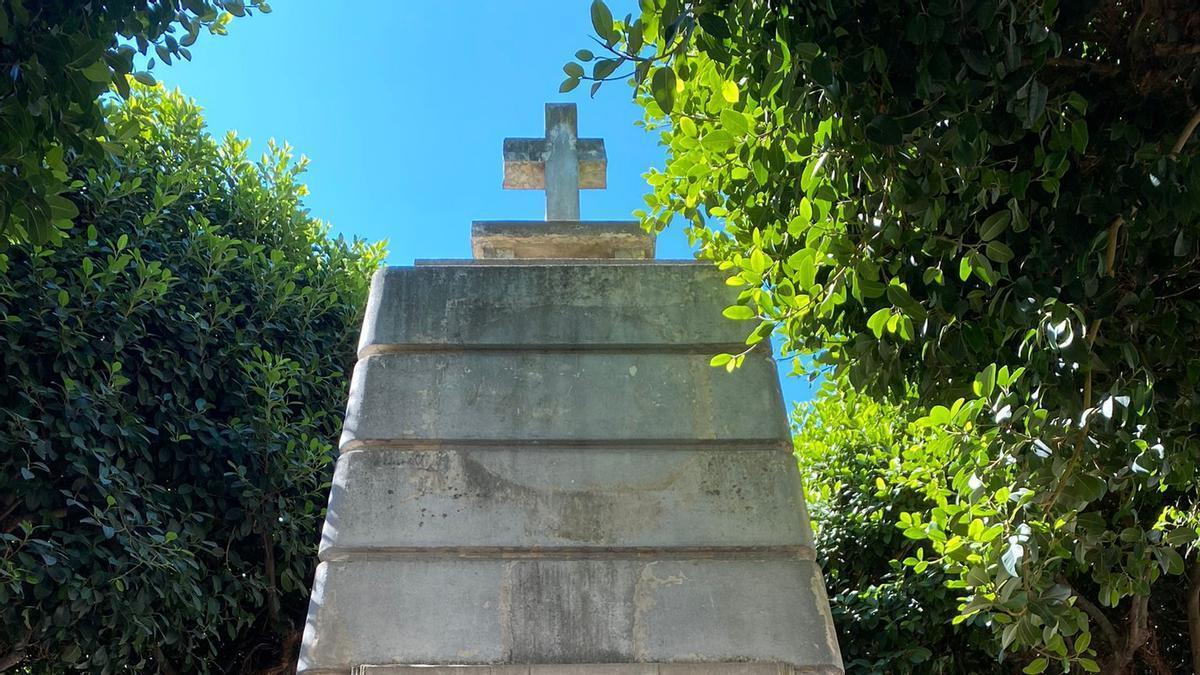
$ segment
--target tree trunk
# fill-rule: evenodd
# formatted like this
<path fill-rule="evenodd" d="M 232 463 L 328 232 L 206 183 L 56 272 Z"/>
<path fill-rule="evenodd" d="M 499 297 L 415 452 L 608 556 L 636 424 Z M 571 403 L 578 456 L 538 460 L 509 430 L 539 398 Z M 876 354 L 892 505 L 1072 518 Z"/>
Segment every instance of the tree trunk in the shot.
<path fill-rule="evenodd" d="M 4 672 L 18 665 L 24 660 L 26 653 L 26 648 L 32 635 L 32 631 L 27 629 L 23 635 L 13 644 L 12 651 L 7 654 L 0 655 L 0 672 Z"/>
<path fill-rule="evenodd" d="M 1112 656 L 1104 670 L 1105 675 L 1125 675 L 1130 673 L 1135 656 L 1147 641 L 1149 634 L 1147 630 L 1149 596 L 1134 596 L 1131 600 L 1130 610 L 1126 624 L 1126 636 L 1122 643 L 1115 646 Z"/>
<path fill-rule="evenodd" d="M 12 668 L 20 663 L 24 659 L 25 653 L 24 649 L 19 649 L 4 655 L 0 655 L 0 672 L 4 672 Z"/>
<path fill-rule="evenodd" d="M 1187 599 L 1187 613 L 1193 669 L 1194 673 L 1200 673 L 1200 552 L 1197 552 L 1189 578 L 1189 583 Z"/>
<path fill-rule="evenodd" d="M 264 550 L 264 556 L 265 572 L 268 585 L 267 604 L 269 618 L 272 630 L 278 630 L 280 619 L 280 606 L 276 576 L 276 572 L 273 542 L 268 532 L 265 529 L 262 533 L 262 542 Z"/>
<path fill-rule="evenodd" d="M 1148 638 L 1138 653 L 1142 660 L 1156 675 L 1173 675 L 1173 670 L 1161 654 L 1157 632 L 1157 627 L 1154 621 L 1148 621 L 1147 626 Z"/>

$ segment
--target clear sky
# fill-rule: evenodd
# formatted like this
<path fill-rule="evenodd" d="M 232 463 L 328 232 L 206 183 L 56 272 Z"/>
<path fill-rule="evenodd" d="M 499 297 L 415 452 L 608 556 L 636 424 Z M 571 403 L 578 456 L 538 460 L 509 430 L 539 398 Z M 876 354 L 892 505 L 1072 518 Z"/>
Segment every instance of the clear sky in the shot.
<path fill-rule="evenodd" d="M 542 135 L 544 103 L 566 101 L 578 103 L 580 136 L 604 138 L 608 157 L 608 189 L 583 191 L 580 209 L 583 219 L 626 219 L 640 206 L 647 188 L 641 176 L 649 167 L 662 165 L 664 153 L 654 136 L 633 125 L 642 115 L 625 83 L 609 83 L 591 100 L 584 85 L 566 95 L 558 93 L 563 64 L 579 49 L 590 47 L 589 0 L 359 0 L 352 2 L 275 0 L 272 14 L 233 20 L 229 36 L 202 35 L 192 49 L 194 61 L 156 67 L 153 74 L 168 87 L 178 87 L 204 108 L 210 131 L 218 136 L 231 129 L 261 149 L 269 138 L 287 142 L 311 161 L 306 179 L 311 194 L 305 200 L 314 215 L 330 223 L 335 233 L 389 242 L 389 265 L 407 265 L 421 258 L 470 258 L 469 231 L 472 220 L 543 218 L 543 192 L 501 190 L 503 137 Z M 692 258 L 682 227 L 671 227 L 658 238 L 658 258 Z M 807 384 L 790 377 L 783 385 L 789 401 L 809 398 Z M 609 0 L 615 15 L 635 10 L 636 1 Z"/>

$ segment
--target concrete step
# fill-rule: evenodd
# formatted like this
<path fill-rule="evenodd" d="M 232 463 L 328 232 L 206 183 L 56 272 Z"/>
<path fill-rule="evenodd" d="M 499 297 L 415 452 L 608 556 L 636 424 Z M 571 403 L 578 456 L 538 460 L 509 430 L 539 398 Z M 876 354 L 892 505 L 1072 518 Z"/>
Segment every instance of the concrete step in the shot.
<path fill-rule="evenodd" d="M 376 355 L 360 360 L 355 367 L 340 448 L 344 451 L 365 445 L 384 445 L 435 441 L 448 445 L 477 442 L 545 443 L 564 442 L 627 444 L 658 443 L 696 445 L 693 441 L 736 442 L 790 448 L 790 435 L 773 361 L 765 354 L 755 354 L 734 374 L 710 366 L 707 354 L 573 351 L 452 351 Z"/>
<path fill-rule="evenodd" d="M 779 448 L 731 450 L 556 448 L 492 448 L 423 450 L 372 448 L 343 453 L 337 463 L 321 547 L 322 560 L 339 560 L 432 549 L 458 555 L 498 555 L 502 552 L 545 548 L 544 554 L 566 555 L 572 550 L 590 551 L 624 549 L 662 549 L 793 548 L 800 557 L 812 558 L 810 527 L 804 509 L 794 457 Z"/>
<path fill-rule="evenodd" d="M 841 663 L 820 573 L 814 562 L 785 559 L 740 560 L 601 560 L 579 561 L 499 560 L 381 560 L 321 563 L 317 571 L 299 666 L 299 673 L 346 673 L 360 664 L 586 664 L 751 661 L 806 666 L 809 672 L 840 672 Z"/>
<path fill-rule="evenodd" d="M 364 666 L 354 669 L 353 675 L 842 675 L 842 670 L 835 668 L 796 668 L 788 665 L 767 663 L 706 663 L 683 662 L 679 663 L 644 664 L 572 664 L 477 666 Z"/>
<path fill-rule="evenodd" d="M 686 347 L 712 354 L 743 343 L 753 324 L 725 319 L 721 313 L 736 297 L 737 291 L 723 284 L 726 275 L 708 264 L 662 263 L 630 265 L 593 264 L 589 265 L 449 266 L 391 267 L 375 273 L 360 341 L 360 356 L 389 350 L 452 346 L 496 347 L 569 347 L 573 349 L 660 346 Z"/>

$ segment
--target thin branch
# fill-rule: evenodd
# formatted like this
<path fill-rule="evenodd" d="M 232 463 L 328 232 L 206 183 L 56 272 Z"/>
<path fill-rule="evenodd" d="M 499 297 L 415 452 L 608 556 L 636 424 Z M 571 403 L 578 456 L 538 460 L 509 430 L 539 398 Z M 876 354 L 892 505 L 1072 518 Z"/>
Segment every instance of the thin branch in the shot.
<path fill-rule="evenodd" d="M 1064 577 L 1056 580 L 1071 589 L 1075 596 L 1077 606 L 1081 608 L 1098 627 L 1105 640 L 1109 643 L 1111 649 L 1115 650 L 1119 649 L 1120 641 L 1113 625 L 1100 608 L 1073 589 Z"/>
<path fill-rule="evenodd" d="M 1180 153 L 1190 138 L 1197 127 L 1200 123 L 1200 108 L 1192 116 L 1176 141 L 1169 156 L 1173 159 Z"/>
<path fill-rule="evenodd" d="M 1120 227 L 1124 224 L 1125 220 L 1123 215 L 1117 215 L 1110 223 L 1107 229 L 1107 246 L 1105 254 L 1105 276 L 1111 277 L 1114 273 L 1116 252 Z"/>

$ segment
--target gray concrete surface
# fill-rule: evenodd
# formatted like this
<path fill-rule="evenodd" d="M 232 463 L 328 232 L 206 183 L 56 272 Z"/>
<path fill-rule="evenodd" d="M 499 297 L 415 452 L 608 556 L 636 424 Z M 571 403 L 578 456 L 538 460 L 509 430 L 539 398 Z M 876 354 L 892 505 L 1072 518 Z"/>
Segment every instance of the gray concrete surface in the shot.
<path fill-rule="evenodd" d="M 791 441 L 773 361 L 765 356 L 749 358 L 736 374 L 709 366 L 708 355 L 680 353 L 600 352 L 458 351 L 403 354 L 381 354 L 361 359 L 355 367 L 341 442 L 343 451 L 364 445 L 427 441 L 448 443 L 477 441 L 673 443 L 700 441 L 736 441 L 788 445 Z"/>
<path fill-rule="evenodd" d="M 466 675 L 841 675 L 841 664 L 790 449 L 790 435 L 773 360 L 758 351 L 733 375 L 707 365 L 712 354 L 737 348 L 752 324 L 726 321 L 720 314 L 736 293 L 716 270 L 691 264 L 631 264 L 627 261 L 547 263 L 527 260 L 384 270 L 374 278 L 353 382 L 299 664 L 304 675 L 429 675 L 455 673 Z"/>
<path fill-rule="evenodd" d="M 819 570 L 811 561 L 766 559 L 758 560 L 635 561 L 629 560 L 530 561 L 472 560 L 324 562 L 318 568 L 299 664 L 299 673 L 348 672 L 352 665 L 445 663 L 474 664 L 566 664 L 755 661 L 816 668 L 842 668 Z"/>
<path fill-rule="evenodd" d="M 824 667 L 797 667 L 780 664 L 752 663 L 665 663 L 661 664 L 577 664 L 431 667 L 425 666 L 363 666 L 354 670 L 352 675 L 841 675 L 841 669 Z"/>
<path fill-rule="evenodd" d="M 659 263 L 631 265 L 596 264 L 578 265 L 389 267 L 374 275 L 359 346 L 360 357 L 383 351 L 440 346 L 494 348 L 510 347 L 633 348 L 688 348 L 710 355 L 739 347 L 754 324 L 723 319 L 722 310 L 736 299 L 737 290 L 723 284 L 725 274 L 708 265 Z"/>
<path fill-rule="evenodd" d="M 720 450 L 553 448 L 465 448 L 411 451 L 373 448 L 342 454 L 335 472 L 321 547 L 323 561 L 432 548 L 484 554 L 489 546 L 509 551 L 525 548 L 662 548 L 803 547 L 811 559 L 811 531 L 800 497 L 800 484 L 794 458 L 784 450 Z"/>

